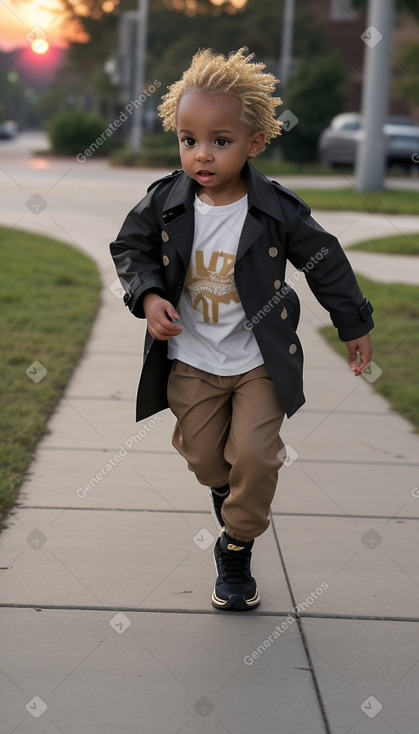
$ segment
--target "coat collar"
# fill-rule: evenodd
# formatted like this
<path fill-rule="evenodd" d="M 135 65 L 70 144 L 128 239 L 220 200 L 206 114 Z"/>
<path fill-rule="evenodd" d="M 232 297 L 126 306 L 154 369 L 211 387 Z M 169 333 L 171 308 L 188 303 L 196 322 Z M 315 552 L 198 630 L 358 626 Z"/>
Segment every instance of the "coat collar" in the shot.
<path fill-rule="evenodd" d="M 248 191 L 248 210 L 257 209 L 280 221 L 285 223 L 285 218 L 280 205 L 278 194 L 273 184 L 250 164 L 246 162 L 243 171 L 247 181 Z M 197 183 L 182 171 L 175 181 L 163 206 L 163 218 L 166 224 L 186 211 L 193 205 Z"/>

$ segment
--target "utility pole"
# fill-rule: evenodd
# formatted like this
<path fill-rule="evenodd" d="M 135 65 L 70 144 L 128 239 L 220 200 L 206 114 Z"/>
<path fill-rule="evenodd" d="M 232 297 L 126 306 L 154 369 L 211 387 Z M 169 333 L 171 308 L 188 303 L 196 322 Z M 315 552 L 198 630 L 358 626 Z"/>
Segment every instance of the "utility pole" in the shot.
<path fill-rule="evenodd" d="M 137 97 L 142 93 L 145 82 L 145 70 L 147 39 L 148 13 L 148 0 L 138 0 L 138 5 L 136 29 L 137 29 L 136 38 L 135 68 L 134 79 L 134 93 Z M 134 108 L 131 127 L 130 146 L 131 153 L 136 154 L 141 150 L 142 144 L 143 110 L 143 104 L 140 104 Z"/>
<path fill-rule="evenodd" d="M 279 77 L 281 84 L 281 92 L 283 95 L 289 75 L 292 69 L 292 62 L 293 44 L 294 28 L 295 6 L 295 0 L 285 0 L 284 6 L 280 61 L 279 64 Z"/>
<path fill-rule="evenodd" d="M 394 0 L 369 0 L 368 11 L 367 28 L 361 37 L 366 45 L 364 62 L 362 102 L 363 136 L 358 146 L 355 173 L 357 190 L 368 191 L 383 189 L 386 167 L 385 143 L 383 129 L 388 114 L 390 87 L 392 54 L 395 18 L 396 13 Z"/>

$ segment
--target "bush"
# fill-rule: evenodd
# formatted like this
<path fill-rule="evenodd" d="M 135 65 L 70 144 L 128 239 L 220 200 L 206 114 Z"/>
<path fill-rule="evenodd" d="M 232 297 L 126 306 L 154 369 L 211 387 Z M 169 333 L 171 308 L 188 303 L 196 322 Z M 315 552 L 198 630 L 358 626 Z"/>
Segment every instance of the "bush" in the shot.
<path fill-rule="evenodd" d="M 298 122 L 288 133 L 284 127 L 281 141 L 285 159 L 299 162 L 308 162 L 317 159 L 317 144 L 319 136 L 323 129 L 327 127 L 333 117 L 342 111 L 344 102 L 343 85 L 345 78 L 345 70 L 339 55 L 333 53 L 323 56 L 301 60 L 289 79 L 285 93 L 283 110 L 289 109 L 298 118 Z"/>
<path fill-rule="evenodd" d="M 102 141 L 94 151 L 94 155 L 102 155 L 108 153 L 109 149 L 109 138 L 104 137 L 103 141 L 101 136 L 108 126 L 106 121 L 99 115 L 95 113 L 88 113 L 81 110 L 76 110 L 59 114 L 49 120 L 48 129 L 53 151 L 55 154 L 74 155 L 81 153 L 92 145 L 98 138 Z"/>
<path fill-rule="evenodd" d="M 179 148 L 176 134 L 165 132 L 161 132 L 156 134 L 145 137 L 143 141 L 143 146 L 139 154 L 132 154 L 127 147 L 113 154 L 111 158 L 111 164 L 124 166 L 157 167 L 164 167 L 177 169 L 181 167 Z"/>

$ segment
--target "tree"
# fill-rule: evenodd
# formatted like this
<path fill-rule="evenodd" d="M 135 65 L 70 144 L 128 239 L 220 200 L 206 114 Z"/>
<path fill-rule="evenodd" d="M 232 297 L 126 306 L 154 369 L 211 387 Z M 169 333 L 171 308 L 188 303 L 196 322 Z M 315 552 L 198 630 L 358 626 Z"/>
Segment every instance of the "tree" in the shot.
<path fill-rule="evenodd" d="M 301 59 L 294 72 L 289 78 L 283 107 L 290 110 L 298 118 L 298 122 L 288 133 L 285 126 L 280 141 L 285 157 L 290 160 L 305 162 L 317 159 L 317 142 L 321 132 L 335 115 L 342 111 L 344 99 L 343 87 L 345 79 L 345 69 L 339 55 L 336 52 L 311 59 Z"/>
<path fill-rule="evenodd" d="M 233 15 L 227 13 L 205 0 L 212 12 L 207 15 L 199 14 L 190 17 L 167 6 L 170 0 L 150 0 L 149 25 L 146 66 L 147 81 L 158 79 L 161 84 L 161 93 L 182 73 L 199 47 L 206 46 L 223 53 L 227 53 L 244 45 L 267 65 L 267 70 L 277 75 L 283 3 L 270 0 L 249 0 L 242 10 Z M 109 87 L 108 92 L 97 81 L 103 73 L 104 64 L 109 57 L 116 53 L 118 42 L 118 24 L 120 12 L 137 8 L 137 0 L 100 0 L 88 0 L 87 5 L 93 13 L 93 18 L 87 15 L 77 16 L 78 4 L 65 0 L 68 13 L 78 18 L 83 32 L 90 40 L 86 43 L 71 43 L 59 79 L 59 109 L 63 110 L 69 107 L 85 107 L 105 112 L 113 96 L 115 104 L 119 103 L 116 90 Z M 298 0 L 296 19 L 295 56 L 312 58 L 322 54 L 326 44 L 323 29 L 316 24 L 310 10 L 310 0 Z M 49 98 L 43 101 L 44 111 L 50 110 L 57 95 L 49 93 Z M 112 12 L 104 14 L 100 7 L 109 7 L 112 2 L 116 5 Z"/>
<path fill-rule="evenodd" d="M 400 63 L 404 73 L 399 78 L 396 83 L 396 87 L 401 97 L 408 100 L 414 104 L 419 106 L 419 86 L 418 82 L 419 74 L 419 43 L 411 43 L 404 47 L 399 56 Z"/>
<path fill-rule="evenodd" d="M 109 14 L 100 19 L 90 18 L 84 18 L 84 26 L 90 38 L 87 43 L 75 42 L 70 44 L 61 63 L 53 84 L 40 97 L 38 107 L 42 119 L 47 120 L 51 115 L 71 109 L 79 109 L 94 110 L 102 114 L 113 114 L 112 110 L 118 102 L 118 88 L 112 84 L 104 69 L 105 64 L 114 46 L 117 32 L 117 16 Z"/>
<path fill-rule="evenodd" d="M 161 83 L 162 93 L 184 70 L 199 47 L 208 46 L 225 53 L 245 45 L 267 64 L 268 70 L 276 74 L 279 49 L 279 32 L 282 16 L 281 3 L 273 3 L 269 0 L 248 0 L 247 5 L 235 15 L 231 15 L 205 1 L 214 12 L 207 15 L 199 14 L 189 17 L 167 6 L 163 0 L 150 0 L 149 25 L 146 66 L 148 81 L 158 79 Z M 65 66 L 59 74 L 60 99 L 60 109 L 68 107 L 66 100 L 77 98 L 76 106 L 85 106 L 88 100 L 89 106 L 104 112 L 110 96 L 104 98 L 102 89 L 95 82 L 107 59 L 116 52 L 118 43 L 118 24 L 120 12 L 137 8 L 137 0 L 121 0 L 112 13 L 103 13 L 94 0 L 89 0 L 88 5 L 94 16 L 77 16 L 78 4 L 65 0 L 68 14 L 78 18 L 83 32 L 90 40 L 86 43 L 71 43 L 66 54 Z M 315 39 L 306 15 L 300 20 L 302 29 L 300 47 L 310 53 L 320 45 Z M 50 100 L 45 100 L 44 110 L 50 110 Z"/>

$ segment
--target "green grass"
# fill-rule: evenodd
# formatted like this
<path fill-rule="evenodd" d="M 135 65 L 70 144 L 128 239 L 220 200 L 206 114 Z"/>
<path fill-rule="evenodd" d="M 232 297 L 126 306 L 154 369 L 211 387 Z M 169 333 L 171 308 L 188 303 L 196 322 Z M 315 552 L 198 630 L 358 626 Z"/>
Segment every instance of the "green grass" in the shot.
<path fill-rule="evenodd" d="M 395 236 L 379 238 L 372 240 L 363 241 L 351 246 L 349 249 L 359 250 L 376 253 L 394 254 L 401 255 L 419 255 L 419 233 L 407 234 Z"/>
<path fill-rule="evenodd" d="M 2 418 L 0 424 L 0 523 L 4 523 L 7 512 L 15 503 L 20 486 L 31 461 L 37 443 L 46 430 L 46 423 L 65 387 L 87 339 L 99 303 L 100 279 L 93 261 L 69 245 L 38 235 L 13 229 L 0 228 L 0 351 L 1 361 L 0 402 Z M 48 370 L 46 376 L 36 384 L 25 372 L 35 360 L 39 362 Z"/>
<path fill-rule="evenodd" d="M 262 155 L 252 160 L 252 165 L 268 177 L 293 176 L 303 175 L 308 176 L 338 176 L 342 174 L 348 175 L 348 169 L 340 169 L 327 167 L 315 162 L 304 163 L 300 163 L 284 160 L 280 160 L 268 155 L 265 157 Z"/>
<path fill-rule="evenodd" d="M 418 379 L 419 347 L 419 287 L 399 284 L 380 284 L 360 276 L 356 276 L 363 292 L 371 301 L 374 307 L 374 317 L 375 327 L 371 333 L 374 348 L 373 361 L 383 370 L 383 374 L 372 384 L 375 389 L 390 402 L 393 408 L 399 412 L 419 430 L 419 383 Z M 347 352 L 345 344 L 338 339 L 334 327 L 325 327 L 321 331 L 331 345 L 346 358 Z"/>
<path fill-rule="evenodd" d="M 320 189 L 301 189 L 297 186 L 295 190 L 309 205 L 313 209 L 345 211 L 361 211 L 366 213 L 405 214 L 419 215 L 419 191 L 397 190 L 386 190 L 368 193 L 356 191 L 352 188 Z"/>

